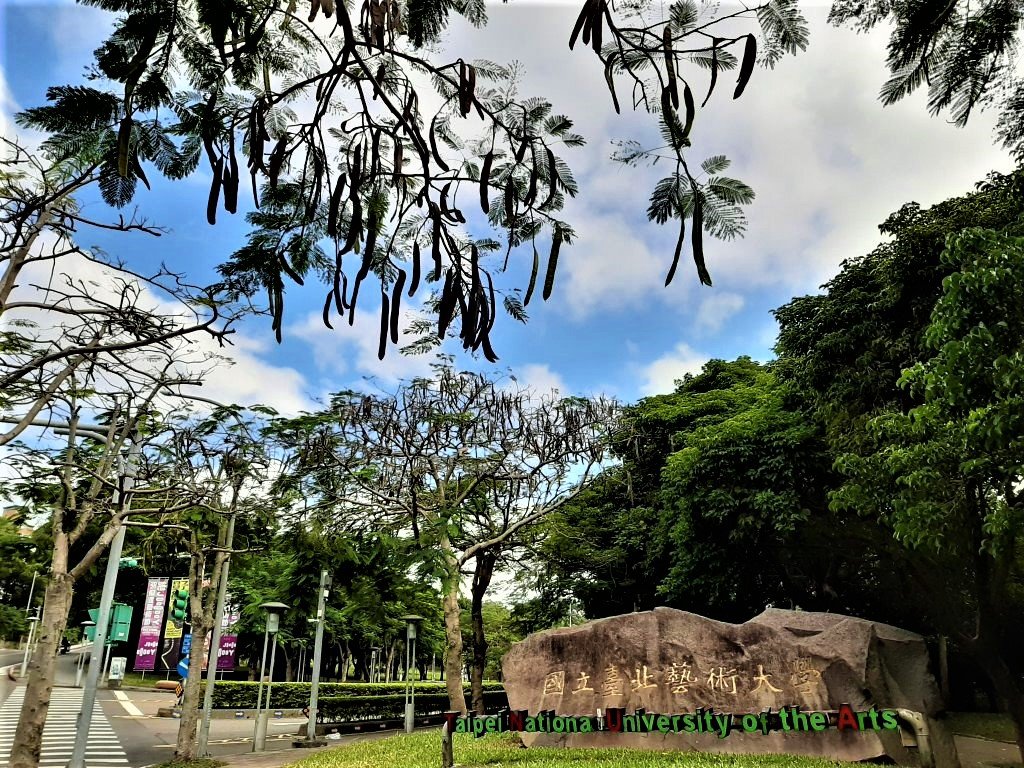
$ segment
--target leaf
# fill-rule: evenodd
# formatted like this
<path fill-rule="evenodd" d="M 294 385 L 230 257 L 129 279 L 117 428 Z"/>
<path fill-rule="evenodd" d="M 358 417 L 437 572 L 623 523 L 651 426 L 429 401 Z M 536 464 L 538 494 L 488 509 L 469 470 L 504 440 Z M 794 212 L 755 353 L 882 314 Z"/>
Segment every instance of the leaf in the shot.
<path fill-rule="evenodd" d="M 730 164 L 730 160 L 725 155 L 716 155 L 706 159 L 701 163 L 701 167 L 704 172 L 708 174 L 715 174 L 727 169 Z"/>
<path fill-rule="evenodd" d="M 756 58 L 757 45 L 755 37 L 751 34 L 747 34 L 746 39 L 745 47 L 733 99 L 739 98 L 746 86 L 752 73 Z"/>
<path fill-rule="evenodd" d="M 549 257 L 542 296 L 545 301 L 550 297 L 552 291 L 561 241 L 562 241 L 562 233 L 560 228 L 556 223 L 553 237 L 551 251 Z"/>

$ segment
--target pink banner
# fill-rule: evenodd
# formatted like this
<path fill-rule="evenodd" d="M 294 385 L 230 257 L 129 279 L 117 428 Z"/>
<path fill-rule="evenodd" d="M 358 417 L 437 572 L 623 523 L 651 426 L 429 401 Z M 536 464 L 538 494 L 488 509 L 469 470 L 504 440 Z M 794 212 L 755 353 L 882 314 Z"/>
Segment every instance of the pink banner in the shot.
<path fill-rule="evenodd" d="M 235 666 L 235 655 L 237 644 L 237 635 L 222 635 L 220 643 L 216 668 L 218 670 L 233 670 Z"/>
<path fill-rule="evenodd" d="M 150 578 L 148 582 L 146 597 L 144 605 L 139 642 L 135 658 L 134 671 L 151 671 L 155 669 L 156 659 L 159 649 L 161 630 L 164 614 L 169 582 L 169 578 Z"/>

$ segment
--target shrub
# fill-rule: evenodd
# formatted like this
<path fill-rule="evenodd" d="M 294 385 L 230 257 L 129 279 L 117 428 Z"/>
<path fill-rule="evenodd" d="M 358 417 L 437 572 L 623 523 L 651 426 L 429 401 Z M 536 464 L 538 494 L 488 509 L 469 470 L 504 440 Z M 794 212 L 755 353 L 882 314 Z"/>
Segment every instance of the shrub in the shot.
<path fill-rule="evenodd" d="M 318 698 L 317 722 L 342 722 L 356 720 L 371 720 L 398 719 L 404 717 L 405 695 L 391 695 L 352 696 L 331 696 Z M 415 712 L 417 716 L 440 714 L 449 710 L 449 699 L 445 693 L 427 693 L 415 696 L 414 701 Z M 494 713 L 508 706 L 507 697 L 504 691 L 491 690 L 484 693 L 485 710 L 489 713 Z"/>
<path fill-rule="evenodd" d="M 404 696 L 405 683 L 320 683 L 318 698 L 321 701 L 329 697 L 362 697 L 395 695 Z M 256 707 L 258 683 L 254 682 L 218 681 L 214 688 L 213 707 L 220 709 L 244 709 Z M 301 708 L 309 705 L 310 683 L 274 683 L 271 692 L 271 707 L 284 709 Z M 432 694 L 444 695 L 444 682 L 414 682 L 417 696 Z M 505 692 L 501 682 L 484 682 L 485 693 L 489 691 Z M 470 690 L 468 684 L 465 688 L 468 700 Z"/>

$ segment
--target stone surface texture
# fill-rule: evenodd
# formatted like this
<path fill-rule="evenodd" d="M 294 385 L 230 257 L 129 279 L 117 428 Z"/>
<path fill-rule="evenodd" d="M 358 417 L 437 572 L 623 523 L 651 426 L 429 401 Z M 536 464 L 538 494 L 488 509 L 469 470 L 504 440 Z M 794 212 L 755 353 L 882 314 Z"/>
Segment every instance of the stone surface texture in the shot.
<path fill-rule="evenodd" d="M 628 715 L 642 708 L 648 713 L 679 714 L 712 708 L 718 713 L 758 713 L 797 705 L 804 711 L 834 711 L 844 702 L 856 710 L 903 708 L 925 714 L 936 768 L 959 768 L 954 742 L 942 724 L 939 690 L 929 668 L 928 652 L 923 637 L 892 626 L 836 614 L 770 609 L 743 624 L 728 624 L 676 609 L 659 608 L 537 633 L 514 645 L 503 660 L 503 677 L 511 709 L 535 713 L 551 710 L 558 715 L 594 716 L 610 707 L 622 707 Z M 737 727 L 725 740 L 713 734 L 662 733 L 522 734 L 526 746 L 579 746 L 693 750 L 734 753 L 787 753 L 830 757 L 847 761 L 880 760 L 906 765 L 921 765 L 919 749 L 904 747 L 900 730 L 839 731 L 832 727 L 822 732 L 747 734 Z"/>

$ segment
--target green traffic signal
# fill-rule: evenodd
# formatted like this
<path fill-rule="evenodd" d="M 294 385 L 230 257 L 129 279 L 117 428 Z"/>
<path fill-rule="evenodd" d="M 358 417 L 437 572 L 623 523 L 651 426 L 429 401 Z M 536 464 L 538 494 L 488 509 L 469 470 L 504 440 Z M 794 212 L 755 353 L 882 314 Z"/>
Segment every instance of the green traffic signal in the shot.
<path fill-rule="evenodd" d="M 176 622 L 184 622 L 187 613 L 187 609 L 189 593 L 188 589 L 175 589 L 172 595 L 171 612 L 170 610 L 171 618 Z"/>

